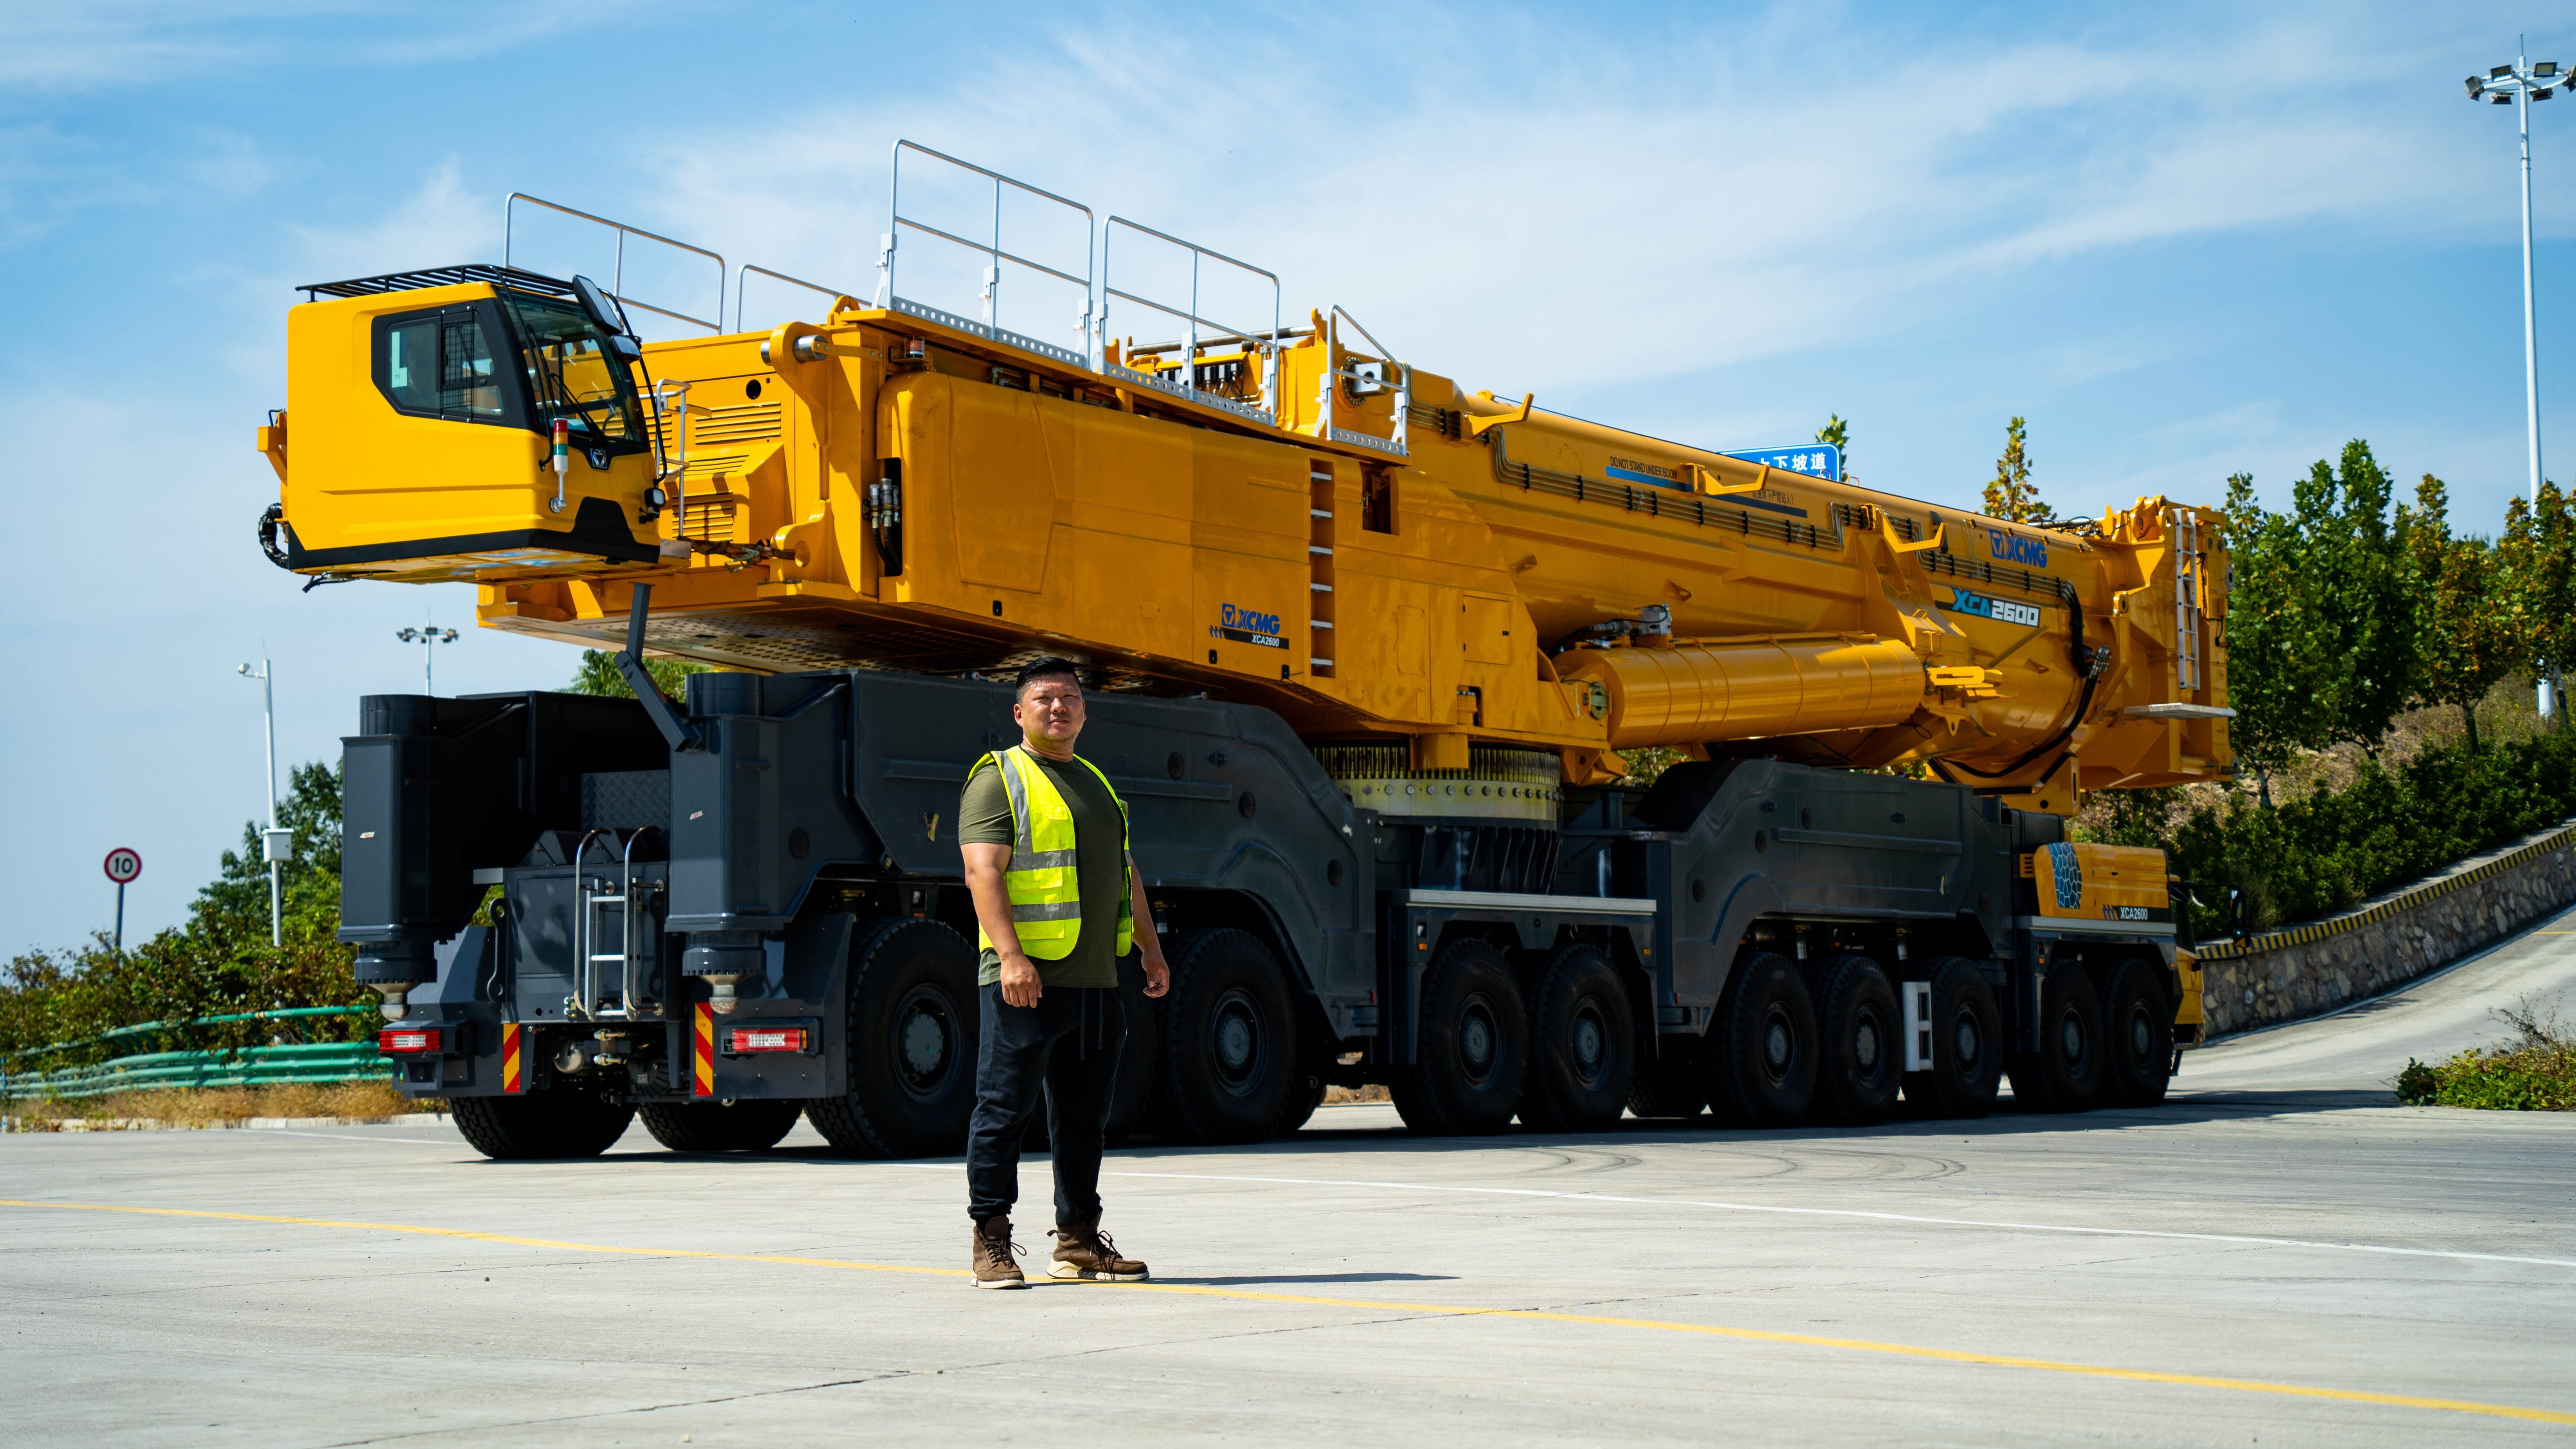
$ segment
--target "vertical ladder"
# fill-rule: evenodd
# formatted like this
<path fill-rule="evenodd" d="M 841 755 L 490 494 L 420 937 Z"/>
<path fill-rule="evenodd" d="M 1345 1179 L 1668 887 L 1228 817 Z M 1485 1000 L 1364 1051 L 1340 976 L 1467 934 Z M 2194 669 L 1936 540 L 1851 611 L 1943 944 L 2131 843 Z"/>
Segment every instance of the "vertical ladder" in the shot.
<path fill-rule="evenodd" d="M 1331 461 L 1310 461 L 1310 566 L 1309 647 L 1311 676 L 1318 678 L 1334 678 L 1336 671 L 1334 568 L 1336 520 L 1335 471 Z"/>
<path fill-rule="evenodd" d="M 655 827 L 645 826 L 626 835 L 620 852 L 618 886 L 613 894 L 595 887 L 598 883 L 583 869 L 591 841 L 604 833 L 616 840 L 616 830 L 600 827 L 585 834 L 574 858 L 576 995 L 566 1001 L 566 1014 L 569 1019 L 634 1020 L 640 1007 L 636 980 L 639 900 L 633 876 L 633 851 L 644 835 Z M 618 967 L 618 993 L 612 1000 L 601 1000 L 596 986 L 595 967 L 608 963 Z M 604 911 L 617 910 L 617 950 L 598 950 Z"/>
<path fill-rule="evenodd" d="M 2204 570 L 2198 516 L 2190 509 L 2175 509 L 2170 532 L 2175 556 L 2174 585 L 2176 610 L 2175 662 L 2178 693 L 2187 696 L 2204 688 L 2200 639 L 2201 609 L 2200 588 Z"/>

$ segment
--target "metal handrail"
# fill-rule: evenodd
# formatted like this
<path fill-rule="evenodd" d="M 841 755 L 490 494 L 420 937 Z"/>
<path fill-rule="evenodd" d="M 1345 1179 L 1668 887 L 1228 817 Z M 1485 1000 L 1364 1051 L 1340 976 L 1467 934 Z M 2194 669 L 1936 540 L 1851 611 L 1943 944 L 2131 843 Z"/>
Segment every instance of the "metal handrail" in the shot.
<path fill-rule="evenodd" d="M 638 1003 L 635 975 L 638 964 L 638 913 L 632 869 L 634 849 L 644 836 L 659 827 L 647 825 L 633 831 L 626 840 L 621 859 L 620 905 L 622 920 L 620 937 L 622 958 L 621 985 L 623 1014 L 629 1020 L 637 1019 Z"/>
<path fill-rule="evenodd" d="M 1327 319 L 1327 364 L 1322 374 L 1318 424 L 1319 434 L 1328 439 L 1384 448 L 1390 441 L 1396 456 L 1410 456 L 1407 444 L 1411 394 L 1411 366 L 1399 360 L 1357 319 L 1336 303 Z M 1330 350 L 1338 344 L 1338 323 L 1347 320 L 1377 352 L 1377 360 L 1397 370 L 1396 397 L 1392 412 L 1392 438 L 1386 441 L 1338 427 L 1335 421 L 1335 381 L 1356 376 L 1330 367 Z"/>
<path fill-rule="evenodd" d="M 656 464 L 656 484 L 664 484 L 684 475 L 688 460 L 687 437 L 688 392 L 693 383 L 679 379 L 662 379 L 654 382 L 648 394 L 655 412 L 654 445 Z M 676 450 L 666 445 L 665 438 L 675 434 Z"/>
<path fill-rule="evenodd" d="M 504 267 L 509 267 L 514 234 L 514 206 L 521 201 L 611 228 L 617 233 L 616 252 L 609 294 L 622 305 L 635 307 L 722 334 L 724 258 L 717 252 L 514 190 L 505 201 Z M 716 264 L 716 320 L 712 321 L 650 304 L 623 295 L 622 278 L 624 243 L 629 234 L 713 260 Z"/>
<path fill-rule="evenodd" d="M 892 310 L 900 299 L 895 290 L 895 266 L 899 232 L 906 228 L 987 254 L 992 260 L 984 271 L 982 329 L 1001 334 L 999 291 L 1002 261 L 1009 261 L 1083 288 L 1083 303 L 1076 325 L 1085 342 L 1084 365 L 1092 365 L 1090 343 L 1094 329 L 1092 291 L 1099 247 L 1096 214 L 1081 203 L 992 170 L 905 139 L 894 142 L 889 195 L 889 226 L 880 238 L 878 264 L 880 275 L 873 305 Z M 909 150 L 987 178 L 994 182 L 992 238 L 989 242 L 971 240 L 903 215 L 900 209 L 901 158 Z M 1005 250 L 1001 243 L 1001 215 L 1006 186 L 1079 212 L 1086 219 L 1086 272 L 1081 277 Z"/>
<path fill-rule="evenodd" d="M 1280 332 L 1281 287 L 1278 275 L 1236 258 L 1114 214 L 1103 224 L 1101 245 L 1102 301 L 1100 325 L 1105 336 L 1110 298 L 1120 298 L 1188 323 L 1179 381 L 1185 395 L 1201 401 L 1220 401 L 1195 386 L 1197 355 L 1201 344 L 1199 327 L 1210 327 L 1225 341 L 1240 341 L 1263 356 L 1262 390 L 1269 421 L 1275 426 L 1281 414 L 1277 384 L 1278 350 L 1275 340 L 1261 340 L 1253 330 L 1199 315 L 1201 259 L 1211 259 L 1270 281 L 1273 293 L 1272 337 Z M 1111 239 L 1119 226 L 1182 248 L 1190 253 L 1190 300 L 1186 310 L 1114 287 L 1109 281 Z M 1230 399 L 1222 400 L 1230 408 L 1241 407 Z"/>
<path fill-rule="evenodd" d="M 591 899 L 583 870 L 590 844 L 599 834 L 608 833 L 614 838 L 616 832 L 608 827 L 594 827 L 582 836 L 571 862 L 574 912 L 574 974 L 575 998 L 567 1003 L 567 1018 L 581 1020 L 594 1019 L 591 950 Z"/>
<path fill-rule="evenodd" d="M 818 284 L 746 262 L 736 266 L 737 279 L 734 324 L 737 331 L 744 330 L 744 285 L 749 274 L 755 273 L 824 295 L 837 301 L 845 296 L 855 300 L 855 293 Z"/>

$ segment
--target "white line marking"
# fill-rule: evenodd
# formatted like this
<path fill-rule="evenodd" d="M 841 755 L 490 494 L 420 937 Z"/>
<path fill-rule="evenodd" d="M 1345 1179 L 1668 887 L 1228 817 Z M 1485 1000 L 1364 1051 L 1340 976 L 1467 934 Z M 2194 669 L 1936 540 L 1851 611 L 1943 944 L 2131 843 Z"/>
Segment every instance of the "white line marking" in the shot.
<path fill-rule="evenodd" d="M 1387 1191 L 1511 1196 L 1633 1205 L 1706 1208 L 1735 1212 L 1824 1217 L 2029 1232 L 2192 1241 L 2576 1268 L 2576 1259 L 2494 1254 L 2262 1236 L 1966 1219 L 1865 1210 L 1785 1206 L 1702 1200 L 1669 1199 L 1536 1189 L 1378 1181 L 1104 1170 L 1105 1177 L 1374 1189 Z M 963 1164 L 925 1163 L 893 1163 L 884 1165 L 963 1172 Z"/>
<path fill-rule="evenodd" d="M 389 1143 L 439 1148 L 454 1148 L 467 1146 L 461 1139 L 450 1141 L 437 1141 L 388 1136 L 362 1136 L 354 1134 L 311 1131 L 296 1129 L 266 1129 L 280 1136 L 307 1137 L 381 1144 Z"/>

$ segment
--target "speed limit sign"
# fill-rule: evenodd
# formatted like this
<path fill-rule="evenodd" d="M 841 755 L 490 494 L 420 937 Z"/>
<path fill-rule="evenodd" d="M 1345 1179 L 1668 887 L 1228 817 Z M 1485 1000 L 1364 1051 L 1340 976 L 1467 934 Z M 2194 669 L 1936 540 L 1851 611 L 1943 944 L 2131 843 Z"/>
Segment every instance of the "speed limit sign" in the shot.
<path fill-rule="evenodd" d="M 104 861 L 104 872 L 110 880 L 121 886 L 135 880 L 143 867 L 139 854 L 132 849 L 119 848 L 109 852 Z"/>

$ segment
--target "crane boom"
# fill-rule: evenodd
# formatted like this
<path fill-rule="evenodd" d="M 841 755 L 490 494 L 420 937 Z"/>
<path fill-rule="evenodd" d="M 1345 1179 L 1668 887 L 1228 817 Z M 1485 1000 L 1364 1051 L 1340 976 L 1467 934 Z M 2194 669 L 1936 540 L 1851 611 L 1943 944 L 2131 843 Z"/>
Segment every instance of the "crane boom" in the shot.
<path fill-rule="evenodd" d="M 1858 768 L 1907 767 L 2062 815 L 2082 790 L 2184 784 L 2227 774 L 2223 542 L 2215 512 L 2154 497 L 2068 527 L 1984 518 L 1509 402 L 1386 355 L 1337 309 L 1271 335 L 1103 342 L 1096 361 L 910 303 L 835 298 L 820 322 L 634 346 L 618 310 L 569 283 L 507 268 L 458 267 L 317 286 L 289 318 L 289 408 L 260 438 L 283 482 L 271 555 L 311 576 L 476 583 L 485 626 L 615 648 L 636 587 L 653 590 L 642 641 L 654 652 L 752 671 L 863 667 L 961 675 L 1052 652 L 1092 664 L 1114 688 L 1210 696 L 1271 707 L 1311 741 L 1403 751 L 1403 778 L 1527 771 L 1543 752 L 1570 785 L 1617 779 L 1637 746 Z"/>

